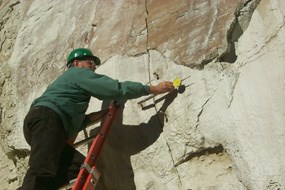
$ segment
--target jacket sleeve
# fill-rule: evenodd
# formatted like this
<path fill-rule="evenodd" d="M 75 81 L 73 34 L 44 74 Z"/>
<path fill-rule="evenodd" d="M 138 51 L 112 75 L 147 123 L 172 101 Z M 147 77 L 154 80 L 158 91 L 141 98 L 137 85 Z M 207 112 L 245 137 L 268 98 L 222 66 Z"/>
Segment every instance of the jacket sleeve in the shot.
<path fill-rule="evenodd" d="M 82 74 L 78 74 L 81 75 L 77 77 L 77 85 L 87 93 L 92 96 L 97 98 L 101 100 L 111 100 L 130 99 L 137 98 L 149 94 L 149 86 L 145 85 L 141 84 L 143 83 L 128 81 L 120 82 L 109 77 L 104 75 L 100 75 L 95 73 L 90 70 L 91 71 L 86 71 L 84 75 Z"/>

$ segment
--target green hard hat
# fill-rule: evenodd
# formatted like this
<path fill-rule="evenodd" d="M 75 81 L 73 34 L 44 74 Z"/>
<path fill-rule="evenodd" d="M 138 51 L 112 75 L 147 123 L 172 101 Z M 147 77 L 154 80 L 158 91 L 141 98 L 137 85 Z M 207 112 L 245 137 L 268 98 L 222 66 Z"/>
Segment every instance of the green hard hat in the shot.
<path fill-rule="evenodd" d="M 101 62 L 99 58 L 93 55 L 93 54 L 90 49 L 84 48 L 76 48 L 78 49 L 74 49 L 69 55 L 67 59 L 67 67 L 69 67 L 69 66 L 73 60 L 78 59 L 78 60 L 82 60 L 88 58 L 89 58 L 93 59 L 96 65 L 100 65 Z"/>

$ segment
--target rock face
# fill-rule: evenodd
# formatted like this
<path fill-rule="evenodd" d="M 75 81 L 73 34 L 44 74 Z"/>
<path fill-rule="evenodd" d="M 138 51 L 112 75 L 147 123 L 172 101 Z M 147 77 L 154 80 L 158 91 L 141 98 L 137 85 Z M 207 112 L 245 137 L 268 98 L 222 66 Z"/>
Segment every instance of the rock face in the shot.
<path fill-rule="evenodd" d="M 53 0 L 32 0 L 28 1 L 2 0 L 0 4 L 0 93 L 1 132 L 0 147 L 1 189 L 16 189 L 21 183 L 28 164 L 29 150 L 22 133 L 22 122 L 33 99 L 39 96 L 52 81 L 65 70 L 65 60 L 71 50 L 78 47 L 88 47 L 102 59 L 103 63 L 96 72 L 108 75 L 121 81 L 130 80 L 153 84 L 163 80 L 173 80 L 176 76 L 182 79 L 182 86 L 174 93 L 154 97 L 141 105 L 137 103 L 144 98 L 127 101 L 118 113 L 102 152 L 98 167 L 102 174 L 97 189 L 194 189 L 231 189 L 270 190 L 285 189 L 285 127 L 285 48 L 285 0 L 217 0 L 213 1 L 199 0 L 154 0 L 138 1 L 116 0 L 97 1 Z M 92 98 L 88 112 L 98 110 L 108 104 Z M 95 125 L 88 131 L 91 135 L 99 125 Z M 86 154 L 88 146 L 79 149 Z"/>

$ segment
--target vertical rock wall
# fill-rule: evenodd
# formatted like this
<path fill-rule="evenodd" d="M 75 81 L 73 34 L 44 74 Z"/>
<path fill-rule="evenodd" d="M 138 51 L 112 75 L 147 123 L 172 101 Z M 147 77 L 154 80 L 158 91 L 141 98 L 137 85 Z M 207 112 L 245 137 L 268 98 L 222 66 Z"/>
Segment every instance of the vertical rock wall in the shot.
<path fill-rule="evenodd" d="M 284 95 L 285 89 L 285 54 L 284 50 L 285 40 L 284 22 L 285 12 L 285 4 L 283 0 L 225 0 L 196 0 L 192 1 L 182 0 L 150 0 L 142 1 L 108 0 L 101 1 L 49 0 L 44 2 L 40 0 L 18 1 L 1 0 L 0 5 L 0 120 L 1 124 L 0 157 L 1 189 L 15 189 L 20 185 L 27 166 L 29 148 L 22 135 L 22 122 L 32 100 L 41 94 L 48 84 L 65 70 L 65 60 L 69 52 L 75 47 L 88 47 L 103 60 L 103 64 L 95 71 L 121 80 L 132 80 L 154 85 L 163 80 L 172 80 L 176 77 L 183 79 L 182 86 L 177 92 L 166 95 L 157 96 L 142 104 L 138 104 L 143 98 L 127 101 L 121 109 L 110 132 L 102 153 L 98 166 L 102 175 L 97 189 L 231 189 L 270 190 L 285 189 L 284 149 L 285 119 Z M 107 105 L 93 98 L 88 111 L 98 110 Z M 99 125 L 95 125 L 88 133 L 94 134 Z M 84 154 L 87 150 L 87 146 L 80 149 Z M 79 138 L 85 138 L 82 133 Z"/>

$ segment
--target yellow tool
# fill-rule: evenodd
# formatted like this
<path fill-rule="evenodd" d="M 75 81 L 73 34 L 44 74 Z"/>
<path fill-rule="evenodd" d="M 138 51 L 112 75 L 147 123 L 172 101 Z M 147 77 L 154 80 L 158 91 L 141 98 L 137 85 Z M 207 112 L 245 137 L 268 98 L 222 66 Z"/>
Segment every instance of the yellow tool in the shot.
<path fill-rule="evenodd" d="M 181 85 L 182 81 L 179 77 L 177 77 L 173 80 L 173 84 L 174 88 L 178 89 Z M 149 96 L 138 102 L 139 105 L 143 105 L 141 104 L 155 97 L 157 95 L 153 94 Z"/>
<path fill-rule="evenodd" d="M 173 81 L 173 85 L 175 88 L 179 88 L 181 84 L 181 79 L 178 77 L 176 77 Z"/>

